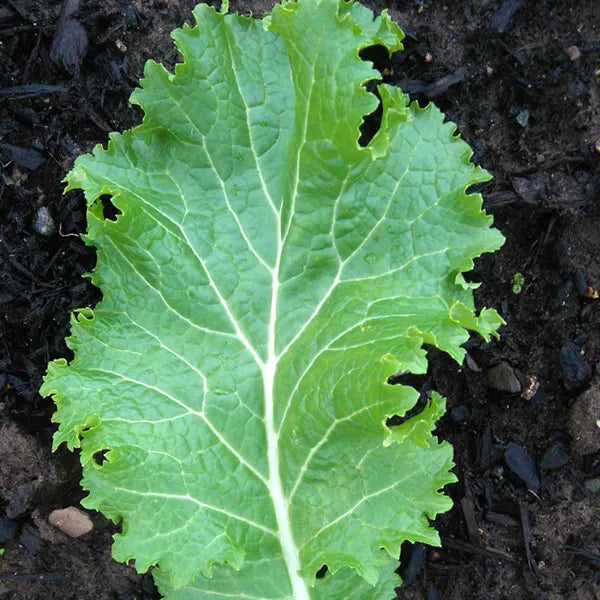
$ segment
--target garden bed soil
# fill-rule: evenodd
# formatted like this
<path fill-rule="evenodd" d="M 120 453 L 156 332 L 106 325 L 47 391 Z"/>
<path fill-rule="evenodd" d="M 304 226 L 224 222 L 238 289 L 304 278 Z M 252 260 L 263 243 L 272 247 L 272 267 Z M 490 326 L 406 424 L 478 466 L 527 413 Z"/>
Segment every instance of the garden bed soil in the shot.
<path fill-rule="evenodd" d="M 449 412 L 439 423 L 438 435 L 454 444 L 458 483 L 447 488 L 455 507 L 438 519 L 443 548 L 403 547 L 405 585 L 397 592 L 400 599 L 593 600 L 600 598 L 599 457 L 599 418 L 600 304 L 595 293 L 600 287 L 600 11 L 596 1 L 527 3 L 517 0 L 400 1 L 388 4 L 378 1 L 367 3 L 378 12 L 386 7 L 406 31 L 405 51 L 386 61 L 373 52 L 388 81 L 399 83 L 422 103 L 433 99 L 473 147 L 475 161 L 491 171 L 495 179 L 481 187 L 485 207 L 507 239 L 501 252 L 478 259 L 472 279 L 482 282 L 477 294 L 478 306 L 495 306 L 506 320 L 500 341 L 469 340 L 466 364 L 459 366 L 442 354 L 431 351 L 429 375 L 415 381 L 424 391 L 436 388 L 448 397 Z M 72 309 L 93 305 L 101 296 L 82 275 L 92 269 L 95 255 L 74 235 L 85 230 L 84 202 L 80 193 L 62 194 L 62 179 L 77 155 L 106 140 L 109 131 L 127 129 L 140 121 L 141 113 L 127 101 L 148 57 L 172 66 L 178 58 L 167 33 L 189 19 L 194 0 L 65 0 L 10 0 L 0 6 L 0 549 L 0 600 L 114 600 L 158 598 L 150 577 L 111 560 L 110 545 L 115 526 L 93 512 L 93 530 L 75 540 L 47 524 L 51 510 L 77 505 L 82 496 L 78 458 L 63 449 L 50 453 L 52 403 L 37 393 L 48 360 L 69 354 L 64 343 Z M 232 9 L 261 16 L 271 5 L 263 0 L 239 0 Z M 513 287 L 516 273 L 525 277 L 519 294 Z"/>

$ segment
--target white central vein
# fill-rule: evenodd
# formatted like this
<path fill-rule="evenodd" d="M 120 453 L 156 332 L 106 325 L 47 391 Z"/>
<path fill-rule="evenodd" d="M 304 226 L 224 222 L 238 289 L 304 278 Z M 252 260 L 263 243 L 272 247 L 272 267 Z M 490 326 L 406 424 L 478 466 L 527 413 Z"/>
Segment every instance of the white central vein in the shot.
<path fill-rule="evenodd" d="M 291 527 L 287 500 L 284 494 L 280 472 L 279 439 L 274 422 L 274 410 L 275 406 L 274 385 L 278 359 L 275 351 L 276 331 L 279 285 L 279 274 L 283 243 L 281 235 L 281 213 L 277 212 L 275 206 L 264 179 L 252 137 L 251 115 L 234 67 L 233 71 L 236 84 L 245 108 L 250 148 L 255 160 L 256 167 L 263 192 L 272 210 L 279 215 L 278 242 L 276 261 L 274 267 L 270 270 L 272 279 L 269 323 L 267 360 L 259 365 L 262 370 L 265 399 L 264 407 L 268 470 L 269 475 L 267 484 L 273 504 L 279 535 L 282 553 L 290 581 L 294 600 L 310 600 L 310 594 L 307 585 L 299 574 L 301 567 L 299 553 L 295 543 Z M 307 109 L 303 130 L 303 141 L 299 146 L 296 173 L 296 183 L 291 201 L 293 208 L 298 189 L 300 154 L 305 143 L 308 117 Z M 231 59 L 234 65 L 233 40 L 230 40 L 230 51 Z M 293 210 L 291 210 L 287 233 L 293 217 Z"/>
<path fill-rule="evenodd" d="M 299 573 L 301 567 L 299 553 L 294 540 L 289 515 L 287 499 L 284 494 L 280 472 L 279 455 L 279 438 L 275 428 L 274 419 L 274 383 L 278 359 L 275 353 L 275 326 L 277 315 L 277 302 L 279 286 L 278 277 L 281 255 L 281 248 L 282 244 L 280 239 L 275 269 L 273 276 L 267 361 L 262 368 L 265 391 L 265 423 L 269 474 L 268 485 L 274 508 L 279 533 L 282 552 L 290 580 L 295 600 L 310 600 L 310 595 L 306 584 Z"/>

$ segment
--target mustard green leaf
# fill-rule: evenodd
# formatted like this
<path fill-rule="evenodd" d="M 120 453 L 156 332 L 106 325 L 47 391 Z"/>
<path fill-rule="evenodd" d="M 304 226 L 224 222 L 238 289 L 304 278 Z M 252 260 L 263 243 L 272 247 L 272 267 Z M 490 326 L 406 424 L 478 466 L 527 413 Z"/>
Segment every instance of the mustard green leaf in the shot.
<path fill-rule="evenodd" d="M 51 362 L 40 393 L 54 397 L 58 427 L 53 444 L 82 449 L 84 505 L 123 525 L 112 546 L 116 560 L 132 560 L 141 573 L 151 567 L 162 594 L 172 600 L 245 599 L 380 600 L 393 597 L 400 544 L 405 540 L 440 544 L 429 521 L 452 505 L 441 489 L 453 480 L 451 447 L 431 434 L 446 404 L 436 393 L 422 411 L 398 425 L 387 425 L 390 416 L 402 417 L 417 404 L 418 394 L 412 387 L 387 383 L 395 372 L 425 373 L 427 366 L 424 344 L 434 345 L 460 361 L 469 329 L 488 337 L 503 322 L 493 309 L 475 314 L 472 287 L 462 275 L 480 254 L 496 250 L 503 240 L 468 187 L 490 176 L 470 162 L 471 151 L 435 106 L 420 108 L 394 87 L 378 85 L 383 111 L 380 129 L 365 148 L 358 143 L 360 122 L 379 104 L 365 83 L 381 76 L 358 52 L 377 43 L 392 52 L 401 49 L 402 32 L 385 12 L 375 18 L 365 7 L 339 0 L 302 0 L 278 5 L 262 22 L 200 5 L 194 11 L 196 25 L 172 33 L 183 60 L 172 73 L 150 60 L 132 100 L 145 111 L 143 125 L 111 136 L 107 147 L 77 158 L 66 189 L 83 189 L 89 206 L 85 242 L 97 249 L 97 264 L 91 277 L 104 296 L 99 304 L 74 314 L 68 344 L 75 358 Z M 102 199 L 109 195 L 118 212 L 115 221 L 103 216 Z M 314 577 L 325 564 L 325 577 Z"/>

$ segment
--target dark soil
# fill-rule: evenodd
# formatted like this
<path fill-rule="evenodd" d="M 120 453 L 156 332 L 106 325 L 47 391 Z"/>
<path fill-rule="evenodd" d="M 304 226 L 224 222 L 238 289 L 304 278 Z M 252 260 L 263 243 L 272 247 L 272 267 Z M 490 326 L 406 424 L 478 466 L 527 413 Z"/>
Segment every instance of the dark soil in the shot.
<path fill-rule="evenodd" d="M 454 444 L 459 483 L 448 488 L 456 506 L 437 521 L 444 542 L 442 549 L 405 548 L 405 583 L 399 599 L 600 599 L 600 451 L 599 406 L 600 304 L 594 291 L 600 287 L 600 10 L 596 0 L 569 2 L 503 0 L 400 0 L 389 4 L 377 0 L 367 3 L 377 11 L 387 7 L 407 33 L 406 51 L 381 66 L 390 68 L 388 77 L 423 102 L 433 98 L 475 150 L 475 160 L 496 176 L 482 188 L 486 207 L 508 240 L 500 253 L 479 259 L 473 277 L 482 283 L 477 295 L 479 306 L 497 306 L 507 322 L 500 341 L 471 340 L 463 368 L 432 352 L 430 374 L 422 380 L 423 389 L 437 388 L 447 396 L 450 410 L 440 423 L 438 435 Z M 63 450 L 50 454 L 52 403 L 36 394 L 49 359 L 69 355 L 64 344 L 71 309 L 94 304 L 100 295 L 81 275 L 93 269 L 94 255 L 74 234 L 84 230 L 84 201 L 79 193 L 62 194 L 62 179 L 77 155 L 106 140 L 109 131 L 127 129 L 142 116 L 127 101 L 148 57 L 172 65 L 177 57 L 167 33 L 189 19 L 194 0 L 9 0 L 0 6 L 0 544 L 0 600 L 139 599 L 158 598 L 150 578 L 110 559 L 110 536 L 116 528 L 95 513 L 93 531 L 73 540 L 46 523 L 51 510 L 78 504 L 82 495 L 77 457 Z M 239 0 L 231 8 L 261 16 L 271 3 L 264 0 Z M 524 275 L 521 292 L 513 292 L 513 275 Z"/>

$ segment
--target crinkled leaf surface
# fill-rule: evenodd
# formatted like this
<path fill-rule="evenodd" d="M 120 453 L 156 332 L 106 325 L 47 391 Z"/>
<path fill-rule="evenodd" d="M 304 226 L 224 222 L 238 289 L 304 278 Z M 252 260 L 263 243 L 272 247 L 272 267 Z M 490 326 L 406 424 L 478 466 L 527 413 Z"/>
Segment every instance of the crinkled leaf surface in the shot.
<path fill-rule="evenodd" d="M 172 74 L 152 61 L 147 64 L 142 85 L 131 98 L 145 110 L 144 124 L 123 134 L 113 134 L 107 148 L 79 158 L 68 178 L 69 188 L 83 188 L 89 204 L 87 242 L 99 251 L 93 278 L 104 294 L 95 310 L 83 309 L 73 320 L 69 344 L 76 358 L 52 362 L 41 391 L 57 403 L 55 446 L 81 447 L 86 505 L 123 524 L 112 549 L 117 560 L 135 559 L 139 571 L 158 564 L 153 574 L 167 599 L 387 599 L 399 583 L 393 562 L 404 539 L 439 543 L 427 520 L 451 505 L 440 489 L 453 479 L 450 447 L 430 434 L 445 405 L 436 393 L 422 413 L 388 429 L 387 417 L 404 414 L 416 404 L 418 393 L 410 387 L 388 385 L 387 378 L 397 371 L 425 372 L 424 343 L 435 345 L 461 361 L 468 328 L 488 337 L 501 322 L 495 311 L 473 312 L 472 286 L 461 277 L 480 253 L 497 249 L 503 240 L 481 209 L 481 198 L 464 190 L 489 175 L 469 162 L 470 150 L 434 106 L 420 109 L 398 90 L 381 84 L 382 127 L 366 148 L 357 144 L 361 119 L 376 108 L 378 100 L 364 86 L 379 74 L 357 55 L 360 49 L 376 44 L 399 50 L 402 34 L 385 13 L 376 19 L 367 8 L 334 0 L 302 0 L 278 6 L 262 22 L 197 6 L 196 25 L 173 34 L 185 61 Z M 109 194 L 120 213 L 115 221 L 104 219 L 100 197 Z M 327 576 L 316 581 L 315 572 L 328 564 Z M 94 457 L 100 450 L 106 455 L 102 465 Z"/>

